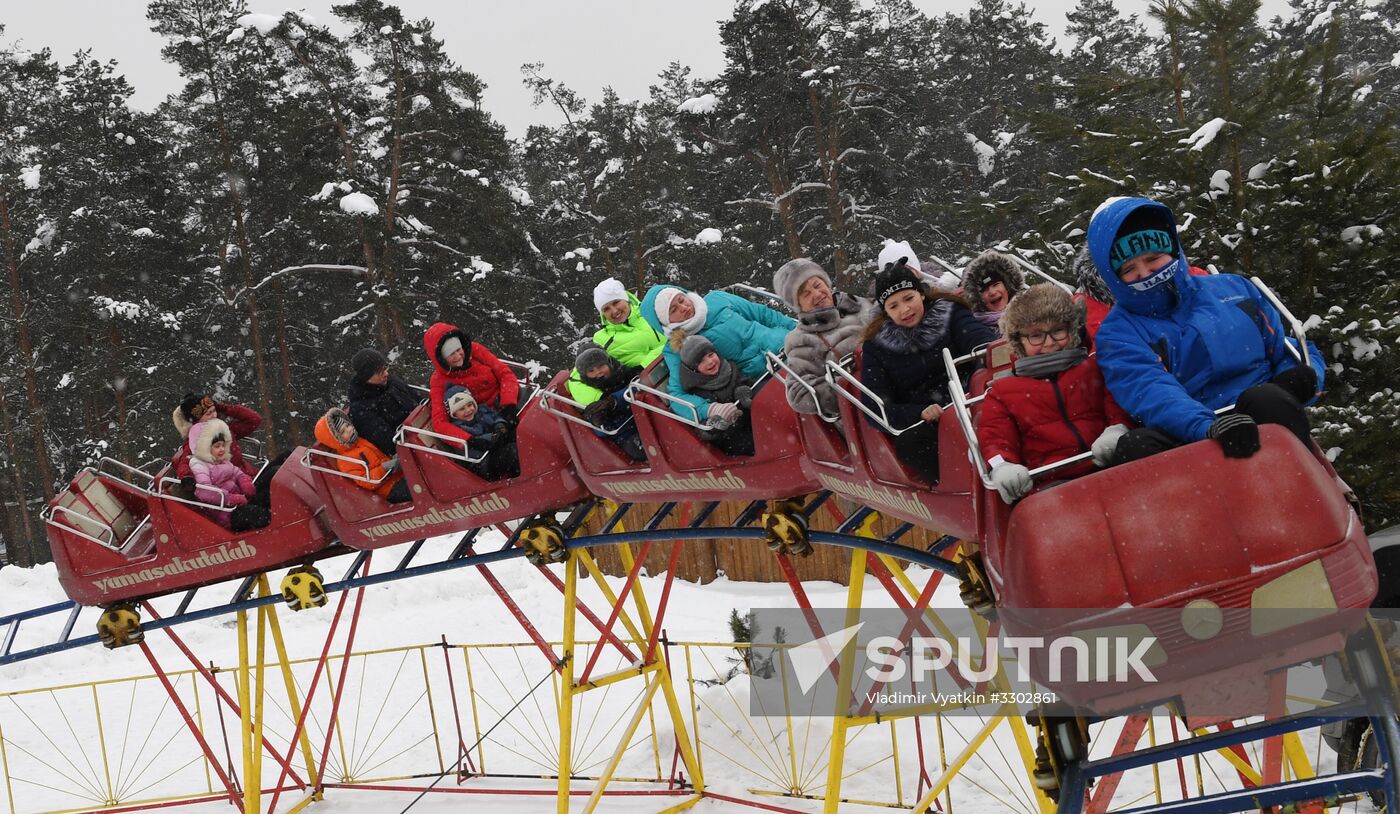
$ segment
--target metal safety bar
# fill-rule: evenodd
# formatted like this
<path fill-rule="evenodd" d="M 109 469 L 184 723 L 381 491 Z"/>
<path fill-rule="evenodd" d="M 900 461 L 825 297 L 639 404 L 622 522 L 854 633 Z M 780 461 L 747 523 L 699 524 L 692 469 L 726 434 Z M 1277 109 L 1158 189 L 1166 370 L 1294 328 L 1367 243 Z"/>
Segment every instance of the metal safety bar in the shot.
<path fill-rule="evenodd" d="M 1004 252 L 1004 254 L 1009 257 L 1018 265 L 1027 271 L 1060 288 L 1070 294 L 1074 294 L 1074 288 L 1066 283 L 1056 278 L 1043 270 L 1038 266 L 1028 261 L 1015 253 L 1009 252 Z"/>
<path fill-rule="evenodd" d="M 195 491 L 203 490 L 216 492 L 219 496 L 219 501 L 217 505 L 200 501 L 188 499 L 169 493 L 168 487 L 181 485 L 179 479 L 167 476 L 161 479 L 158 485 L 160 489 L 152 494 L 159 498 L 187 504 L 198 508 L 209 509 L 225 512 L 231 512 L 234 507 L 227 505 L 224 500 L 225 493 L 216 487 L 196 483 Z"/>
<path fill-rule="evenodd" d="M 949 390 L 954 412 L 968 444 L 970 457 L 984 486 L 990 490 L 996 487 L 989 478 L 987 464 L 981 452 L 968 408 L 967 397 L 956 371 L 956 362 L 949 349 L 945 347 L 942 352 L 945 366 L 949 376 Z"/>
<path fill-rule="evenodd" d="M 368 464 L 365 460 L 342 455 L 325 450 L 308 447 L 300 462 L 306 468 L 375 485 L 381 484 L 393 474 L 387 470 L 384 475 L 378 479 L 372 479 Z M 364 472 L 363 476 L 333 468 L 319 465 L 311 462 L 313 455 L 351 463 L 359 466 Z"/>
<path fill-rule="evenodd" d="M 902 429 L 895 429 L 889 423 L 882 399 L 871 391 L 845 368 L 851 357 L 847 357 L 841 360 L 829 360 L 826 365 L 827 371 L 826 378 L 833 386 L 837 395 L 851 403 L 887 433 L 896 436 L 909 431 L 926 422 L 920 421 Z M 867 406 L 859 396 L 846 390 L 833 378 L 833 374 L 851 384 L 871 400 L 879 411 L 878 415 Z M 952 360 L 953 365 L 961 364 L 979 358 L 987 346 L 983 345 L 976 348 L 971 352 Z M 957 376 L 955 367 L 950 367 L 950 378 L 956 380 Z M 943 352 L 946 359 L 952 358 L 950 352 L 946 347 Z"/>
<path fill-rule="evenodd" d="M 740 283 L 735 283 L 720 289 L 724 291 L 740 291 L 773 300 L 781 304 L 784 311 L 792 312 L 793 308 L 777 294 L 768 290 Z"/>
<path fill-rule="evenodd" d="M 1307 338 L 1304 326 L 1282 302 L 1268 285 L 1261 280 L 1257 275 L 1249 279 L 1279 312 L 1282 318 L 1288 325 L 1298 343 L 1297 347 L 1285 342 L 1297 361 L 1301 364 L 1308 365 L 1307 352 Z"/>
<path fill-rule="evenodd" d="M 638 379 L 629 384 L 624 393 L 624 398 L 628 403 L 699 430 L 709 430 L 708 426 L 699 422 L 698 409 L 692 404 L 669 393 L 644 384 Z M 637 398 L 636 393 L 646 393 L 657 397 L 669 403 L 680 405 L 689 410 L 694 418 L 688 418 L 673 411 L 665 408 L 650 404 Z"/>
<path fill-rule="evenodd" d="M 575 409 L 581 414 L 585 408 L 581 403 L 569 397 L 542 388 L 539 392 L 539 407 L 545 412 L 565 420 L 588 428 L 602 435 L 614 436 L 635 419 L 630 416 L 616 428 L 611 430 L 605 429 L 581 417 L 564 411 L 550 403 L 556 400 Z"/>
<path fill-rule="evenodd" d="M 124 477 L 125 482 L 149 494 L 151 490 L 155 485 L 155 476 L 141 469 L 134 467 L 114 458 L 104 456 L 99 459 L 97 466 L 93 468 L 93 472 L 101 472 L 104 465 L 116 466 L 121 472 L 131 475 L 139 476 L 144 479 L 148 485 L 143 487 Z"/>
<path fill-rule="evenodd" d="M 424 452 L 470 463 L 480 463 L 486 459 L 490 451 L 486 450 L 476 457 L 472 457 L 467 442 L 460 438 L 443 434 L 429 429 L 414 427 L 404 424 L 396 431 L 394 440 L 397 446 L 402 446 Z M 409 441 L 405 435 L 410 432 L 417 434 L 419 438 L 426 437 L 435 439 L 462 446 L 463 453 L 459 454 L 424 443 Z"/>
<path fill-rule="evenodd" d="M 924 423 L 922 420 L 902 429 L 895 429 L 889 423 L 883 400 L 862 383 L 845 368 L 841 361 L 829 360 L 826 365 L 826 377 L 833 387 L 838 396 L 848 401 L 885 432 L 893 436 L 897 436 L 913 429 Z M 871 409 L 860 396 L 841 387 L 833 376 L 838 377 L 849 383 L 873 402 L 878 413 Z"/>
<path fill-rule="evenodd" d="M 115 530 L 108 524 L 82 513 L 60 505 L 55 504 L 45 508 L 40 517 L 45 523 L 96 543 L 117 552 L 121 548 L 117 543 Z M 87 523 L 98 528 L 108 536 L 110 540 L 103 540 L 93 536 L 75 527 L 57 522 L 53 514 L 61 512 L 65 518 L 72 518 L 81 523 Z"/>
<path fill-rule="evenodd" d="M 783 358 L 769 351 L 765 351 L 767 373 L 774 378 L 778 378 L 777 370 L 783 371 L 786 375 L 784 382 L 795 382 L 809 393 L 817 410 L 815 414 L 825 422 L 834 424 L 839 422 L 840 418 L 839 413 L 834 416 L 829 416 L 821 410 L 821 401 L 814 386 L 790 367 Z M 830 378 L 825 379 L 830 384 Z"/>

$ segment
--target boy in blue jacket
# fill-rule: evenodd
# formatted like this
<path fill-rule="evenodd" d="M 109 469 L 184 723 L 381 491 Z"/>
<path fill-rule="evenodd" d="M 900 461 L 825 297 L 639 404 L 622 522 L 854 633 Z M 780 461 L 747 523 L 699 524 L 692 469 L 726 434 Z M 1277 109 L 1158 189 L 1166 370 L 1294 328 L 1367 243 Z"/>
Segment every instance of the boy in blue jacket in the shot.
<path fill-rule="evenodd" d="M 1193 276 L 1180 243 L 1173 214 L 1167 206 L 1144 198 L 1114 198 L 1103 203 L 1090 221 L 1088 244 L 1093 262 L 1117 301 L 1100 327 L 1095 346 L 1105 381 L 1117 403 L 1144 425 L 1120 438 L 1116 451 L 1117 462 L 1134 460 L 1207 437 L 1218 441 L 1227 457 L 1246 458 L 1259 450 L 1258 423 L 1275 423 L 1287 428 L 1306 445 L 1311 441 L 1304 407 L 1320 396 L 1325 368 L 1319 350 L 1308 342 L 1305 364 L 1298 364 L 1278 311 L 1248 279 L 1232 274 Z M 1217 417 L 1215 410 L 1234 404 L 1235 410 Z"/>

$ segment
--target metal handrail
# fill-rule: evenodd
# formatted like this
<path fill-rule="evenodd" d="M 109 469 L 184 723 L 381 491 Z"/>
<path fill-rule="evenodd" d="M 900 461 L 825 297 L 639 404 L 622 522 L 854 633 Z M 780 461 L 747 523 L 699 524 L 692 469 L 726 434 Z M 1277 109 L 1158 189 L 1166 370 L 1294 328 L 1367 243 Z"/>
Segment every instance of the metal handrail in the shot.
<path fill-rule="evenodd" d="M 146 480 L 149 486 L 142 487 L 129 480 L 124 481 L 130 485 L 148 494 L 155 483 L 155 476 L 140 469 L 113 458 L 105 456 L 100 458 L 93 472 L 101 472 L 103 464 L 111 464 L 130 475 L 138 475 Z"/>
<path fill-rule="evenodd" d="M 694 405 L 667 392 L 642 384 L 640 380 L 633 380 L 624 392 L 624 398 L 628 403 L 686 425 L 702 431 L 712 428 L 699 422 L 698 410 Z M 647 393 L 674 404 L 682 405 L 691 412 L 694 418 L 688 418 L 671 410 L 656 406 L 636 398 L 636 393 Z"/>
<path fill-rule="evenodd" d="M 1071 294 L 1074 294 L 1074 288 L 1066 283 L 1054 277 L 1040 268 L 1021 257 L 1017 254 L 1010 252 L 1003 252 L 1004 255 L 1012 259 L 1014 262 L 1033 274 Z"/>
<path fill-rule="evenodd" d="M 748 284 L 735 283 L 720 289 L 726 291 L 736 290 L 774 300 L 782 304 L 783 310 L 791 312 L 795 311 L 788 303 L 775 293 L 762 288 L 746 285 Z"/>
<path fill-rule="evenodd" d="M 1281 317 L 1292 330 L 1298 344 L 1297 348 L 1285 341 L 1286 345 L 1300 364 L 1310 365 L 1306 355 L 1307 341 L 1306 332 L 1304 326 L 1265 283 L 1257 275 L 1249 279 L 1279 312 Z"/>
<path fill-rule="evenodd" d="M 766 367 L 769 375 L 778 378 L 776 368 L 782 370 L 787 374 L 783 382 L 795 382 L 809 393 L 816 408 L 816 414 L 825 422 L 834 424 L 839 422 L 840 418 L 839 412 L 836 416 L 829 416 L 822 411 L 820 398 L 814 386 L 790 367 L 784 359 L 770 351 L 765 351 Z M 831 384 L 829 377 L 826 383 Z"/>
<path fill-rule="evenodd" d="M 399 427 L 395 434 L 395 441 L 396 445 L 473 464 L 481 463 L 486 460 L 491 450 L 486 450 L 475 457 L 471 456 L 467 441 L 457 437 L 444 434 L 425 428 L 415 427 L 404 424 Z M 432 438 L 463 446 L 463 453 L 459 454 L 433 446 L 409 441 L 405 436 L 406 432 L 416 433 L 420 438 L 425 437 Z"/>
<path fill-rule="evenodd" d="M 952 273 L 961 284 L 963 277 L 963 273 L 961 269 L 935 255 L 930 254 L 925 256 L 944 268 L 947 272 Z"/>
<path fill-rule="evenodd" d="M 539 393 L 539 405 L 542 410 L 557 417 L 588 428 L 600 434 L 608 436 L 614 436 L 635 419 L 631 416 L 616 428 L 609 430 L 592 423 L 578 415 L 568 413 L 554 406 L 551 401 L 557 400 L 569 406 L 582 413 L 585 408 L 581 403 L 571 398 L 558 393 L 542 389 Z"/>
<path fill-rule="evenodd" d="M 251 436 L 245 436 L 235 440 L 243 450 L 245 458 L 249 457 L 259 460 L 266 461 L 266 455 L 264 445 L 261 441 Z M 252 447 L 253 451 L 249 452 L 247 447 Z"/>
<path fill-rule="evenodd" d="M 158 485 L 158 490 L 154 493 L 156 497 L 193 506 L 199 508 L 204 508 L 224 512 L 231 512 L 235 507 L 225 504 L 225 491 L 209 485 L 196 483 L 195 488 L 196 493 L 200 490 L 213 491 L 219 493 L 219 501 L 217 505 L 196 500 L 191 500 L 169 493 L 165 486 L 180 485 L 180 479 L 167 476 L 161 479 Z"/>
<path fill-rule="evenodd" d="M 382 477 L 375 479 L 371 477 L 369 465 L 365 460 L 342 455 L 325 450 L 313 448 L 307 448 L 305 453 L 300 460 L 301 465 L 312 470 L 347 478 L 373 485 L 380 485 L 391 476 L 392 472 L 386 471 Z M 311 461 L 313 455 L 320 456 L 359 465 L 365 471 L 363 476 L 341 470 L 316 464 Z"/>
<path fill-rule="evenodd" d="M 990 490 L 996 487 L 989 478 L 987 463 L 982 454 L 971 419 L 966 395 L 956 371 L 956 362 L 949 349 L 945 347 L 943 351 L 944 364 L 949 376 L 949 390 L 954 412 L 968 444 L 970 457 L 984 486 Z"/>
<path fill-rule="evenodd" d="M 883 400 L 861 382 L 840 364 L 831 359 L 826 363 L 827 379 L 833 386 L 838 396 L 848 401 L 867 416 L 870 420 L 891 436 L 897 436 L 914 429 L 922 424 L 927 423 L 922 420 L 902 429 L 895 429 L 890 425 Z M 847 382 L 871 399 L 879 413 L 872 411 L 859 396 L 843 388 L 832 376 L 834 374 Z"/>
<path fill-rule="evenodd" d="M 47 525 L 51 525 L 103 546 L 114 551 L 120 551 L 120 547 L 116 541 L 116 532 L 110 525 L 80 512 L 55 504 L 48 507 L 41 513 L 41 517 Z M 98 527 L 110 537 L 110 541 L 100 539 L 72 526 L 58 523 L 54 518 L 54 512 L 61 512 L 67 517 L 71 517 Z"/>

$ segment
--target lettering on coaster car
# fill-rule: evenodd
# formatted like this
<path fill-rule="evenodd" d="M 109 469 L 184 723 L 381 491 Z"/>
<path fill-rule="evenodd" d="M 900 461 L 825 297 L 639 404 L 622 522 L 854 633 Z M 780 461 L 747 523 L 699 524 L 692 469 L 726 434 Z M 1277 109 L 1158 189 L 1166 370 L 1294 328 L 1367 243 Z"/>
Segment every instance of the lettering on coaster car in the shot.
<path fill-rule="evenodd" d="M 492 512 L 508 509 L 512 503 L 506 498 L 498 494 L 485 499 L 474 497 L 465 506 L 460 500 L 445 510 L 432 507 L 422 514 L 359 530 L 369 539 L 403 533 L 456 520 L 462 520 Z"/>
<path fill-rule="evenodd" d="M 825 488 L 849 498 L 875 506 L 909 513 L 931 522 L 935 519 L 926 506 L 911 493 L 903 492 L 885 487 L 852 483 L 832 477 L 824 473 L 818 473 L 818 479 Z"/>
<path fill-rule="evenodd" d="M 258 549 L 245 541 L 241 541 L 235 545 L 223 544 L 216 550 L 204 552 L 197 557 L 189 558 L 175 557 L 165 565 L 147 568 L 130 573 L 116 575 L 94 580 L 93 584 L 98 590 L 105 591 L 137 585 L 158 580 L 167 577 L 209 569 L 229 562 L 246 559 L 256 556 Z"/>
<path fill-rule="evenodd" d="M 603 487 L 619 495 L 659 493 L 678 491 L 729 489 L 746 489 L 748 484 L 729 470 L 725 470 L 724 475 L 718 476 L 712 473 L 679 477 L 669 473 L 663 478 L 612 483 L 604 483 Z"/>

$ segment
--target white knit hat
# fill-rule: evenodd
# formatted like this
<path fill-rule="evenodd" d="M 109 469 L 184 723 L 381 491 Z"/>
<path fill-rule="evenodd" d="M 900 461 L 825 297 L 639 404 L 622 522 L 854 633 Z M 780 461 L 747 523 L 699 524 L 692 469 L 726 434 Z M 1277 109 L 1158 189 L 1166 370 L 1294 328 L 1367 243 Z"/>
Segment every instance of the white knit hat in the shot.
<path fill-rule="evenodd" d="M 460 409 L 469 404 L 475 405 L 476 401 L 469 390 L 462 388 L 452 393 L 446 400 L 446 404 L 449 414 L 454 414 Z"/>
<path fill-rule="evenodd" d="M 901 257 L 907 258 L 907 265 L 917 274 L 921 269 L 921 262 L 908 242 L 904 241 L 887 240 L 878 255 L 876 272 L 884 270 L 888 264 L 897 263 Z"/>
<path fill-rule="evenodd" d="M 593 291 L 594 308 L 600 311 L 605 305 L 616 300 L 627 298 L 627 289 L 618 279 L 610 277 L 599 283 Z"/>
<path fill-rule="evenodd" d="M 655 313 L 658 320 L 664 327 L 669 329 L 670 325 L 669 315 L 672 302 L 676 297 L 685 295 L 682 290 L 676 287 L 666 286 L 659 291 L 653 301 Z"/>

